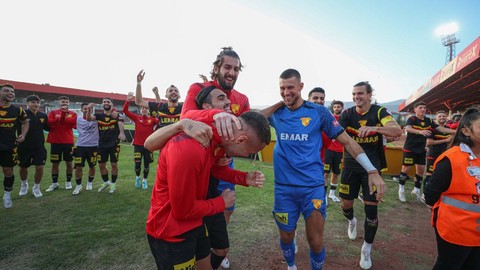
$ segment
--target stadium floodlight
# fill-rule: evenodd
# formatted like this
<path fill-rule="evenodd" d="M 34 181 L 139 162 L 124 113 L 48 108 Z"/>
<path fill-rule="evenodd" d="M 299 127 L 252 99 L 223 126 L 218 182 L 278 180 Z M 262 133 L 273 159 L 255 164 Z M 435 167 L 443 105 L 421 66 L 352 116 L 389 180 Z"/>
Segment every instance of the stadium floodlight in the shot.
<path fill-rule="evenodd" d="M 449 63 L 456 55 L 455 50 L 455 44 L 460 42 L 460 40 L 455 37 L 455 35 L 459 28 L 457 23 L 456 22 L 452 22 L 452 23 L 442 25 L 435 30 L 435 34 L 440 37 L 442 42 L 443 46 L 447 47 L 447 51 L 445 63 Z"/>

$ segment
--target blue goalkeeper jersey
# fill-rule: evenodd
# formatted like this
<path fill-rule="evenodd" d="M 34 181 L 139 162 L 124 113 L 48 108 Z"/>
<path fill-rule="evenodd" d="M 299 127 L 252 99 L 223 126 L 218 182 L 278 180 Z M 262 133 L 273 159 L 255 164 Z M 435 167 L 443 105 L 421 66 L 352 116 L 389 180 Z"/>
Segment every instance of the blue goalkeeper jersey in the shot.
<path fill-rule="evenodd" d="M 322 130 L 329 138 L 334 139 L 344 131 L 344 130 L 327 108 L 307 101 L 305 101 L 302 106 L 294 110 L 283 107 L 279 109 L 268 119 L 271 125 L 275 128 L 277 139 L 274 149 L 273 157 L 275 184 L 308 187 L 315 187 L 324 185 L 324 167 L 320 155 L 320 150 L 322 146 Z"/>

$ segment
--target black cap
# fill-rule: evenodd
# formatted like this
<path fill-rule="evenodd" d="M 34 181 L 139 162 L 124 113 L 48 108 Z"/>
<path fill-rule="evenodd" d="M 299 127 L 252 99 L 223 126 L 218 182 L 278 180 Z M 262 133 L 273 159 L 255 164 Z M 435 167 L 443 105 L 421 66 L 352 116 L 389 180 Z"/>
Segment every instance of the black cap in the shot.
<path fill-rule="evenodd" d="M 198 93 L 195 99 L 195 102 L 198 109 L 202 109 L 202 106 L 205 101 L 213 90 L 217 88 L 215 85 L 214 85 L 203 88 L 199 93 Z"/>
<path fill-rule="evenodd" d="M 26 99 L 27 102 L 34 101 L 40 101 L 40 98 L 36 95 L 29 95 Z"/>

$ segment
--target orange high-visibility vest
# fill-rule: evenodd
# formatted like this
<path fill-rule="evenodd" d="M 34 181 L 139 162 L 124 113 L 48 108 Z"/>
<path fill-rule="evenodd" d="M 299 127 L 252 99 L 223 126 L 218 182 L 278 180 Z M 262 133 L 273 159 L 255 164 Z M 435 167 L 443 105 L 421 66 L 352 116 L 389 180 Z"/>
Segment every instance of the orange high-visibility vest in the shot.
<path fill-rule="evenodd" d="M 441 160 L 446 157 L 450 160 L 452 172 L 452 178 L 450 186 L 446 191 L 442 193 L 440 198 L 433 207 L 434 210 L 438 209 L 436 221 L 434 218 L 434 211 L 432 211 L 432 216 L 431 221 L 433 226 L 435 226 L 441 238 L 450 243 L 471 247 L 480 246 L 480 175 L 476 177 L 468 173 L 467 168 L 480 167 L 480 158 L 469 160 L 469 153 L 462 152 L 459 146 L 454 146 L 438 157 L 433 167 Z"/>

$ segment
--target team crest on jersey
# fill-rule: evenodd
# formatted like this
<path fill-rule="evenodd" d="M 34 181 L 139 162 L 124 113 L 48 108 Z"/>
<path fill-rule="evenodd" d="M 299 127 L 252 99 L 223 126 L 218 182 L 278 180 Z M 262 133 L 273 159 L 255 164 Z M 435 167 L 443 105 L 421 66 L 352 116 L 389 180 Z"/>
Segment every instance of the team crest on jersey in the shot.
<path fill-rule="evenodd" d="M 367 120 L 359 120 L 359 124 L 361 127 L 366 126 Z"/>
<path fill-rule="evenodd" d="M 421 126 L 425 126 L 425 122 L 421 122 Z"/>
<path fill-rule="evenodd" d="M 175 111 L 175 107 L 169 107 L 168 109 L 170 113 L 173 113 Z"/>
<path fill-rule="evenodd" d="M 323 200 L 317 199 L 313 199 L 312 202 L 315 209 L 319 209 L 322 205 L 323 204 Z"/>
<path fill-rule="evenodd" d="M 309 125 L 311 120 L 311 118 L 307 117 L 303 117 L 299 119 L 301 120 L 303 126 L 305 126 L 305 127 Z"/>
<path fill-rule="evenodd" d="M 240 108 L 240 105 L 238 104 L 231 104 L 231 109 L 234 115 L 235 113 L 235 115 L 239 112 Z"/>
<path fill-rule="evenodd" d="M 338 121 L 336 120 L 334 120 L 333 123 L 334 126 L 337 127 L 340 125 Z"/>
<path fill-rule="evenodd" d="M 150 118 L 147 122 L 148 124 L 152 124 L 150 123 L 152 122 Z"/>
<path fill-rule="evenodd" d="M 7 112 L 8 111 L 0 111 L 0 116 L 2 117 L 6 116 Z"/>
<path fill-rule="evenodd" d="M 110 119 L 109 117 L 105 117 L 105 121 L 107 122 L 111 120 Z"/>
<path fill-rule="evenodd" d="M 43 123 L 44 123 L 45 118 L 44 120 L 44 118 L 40 118 L 40 122 Z"/>

